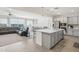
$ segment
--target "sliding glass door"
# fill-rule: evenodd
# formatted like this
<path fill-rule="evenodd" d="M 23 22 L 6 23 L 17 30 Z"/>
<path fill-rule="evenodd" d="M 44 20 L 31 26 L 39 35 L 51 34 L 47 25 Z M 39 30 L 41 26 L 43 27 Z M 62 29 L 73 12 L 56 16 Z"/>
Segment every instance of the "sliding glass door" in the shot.
<path fill-rule="evenodd" d="M 0 27 L 7 27 L 7 23 L 8 23 L 6 18 L 0 18 Z"/>
<path fill-rule="evenodd" d="M 21 29 L 21 26 L 24 30 L 28 29 L 26 28 L 29 27 L 29 34 L 32 38 L 33 36 L 33 26 L 34 26 L 36 22 L 32 19 L 26 19 L 18 18 L 14 17 L 16 18 L 11 17 L 13 18 L 9 17 L 11 18 L 7 17 L 5 18 L 0 18 L 0 26 L 5 27 L 20 27 Z M 4 24 L 4 25 L 3 26 L 3 24 Z"/>

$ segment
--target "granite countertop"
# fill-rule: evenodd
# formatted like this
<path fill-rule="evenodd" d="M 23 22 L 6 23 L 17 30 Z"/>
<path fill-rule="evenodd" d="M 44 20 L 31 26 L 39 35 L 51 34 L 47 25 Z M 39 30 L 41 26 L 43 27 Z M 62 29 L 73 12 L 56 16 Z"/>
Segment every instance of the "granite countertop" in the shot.
<path fill-rule="evenodd" d="M 75 30 L 73 29 L 79 30 L 79 28 L 69 28 L 67 29 L 72 29 Z"/>
<path fill-rule="evenodd" d="M 44 29 L 42 30 L 35 30 L 37 31 L 47 33 L 54 33 L 62 30 L 64 29 Z"/>
<path fill-rule="evenodd" d="M 74 29 L 78 29 L 79 31 L 79 28 L 72 28 Z"/>

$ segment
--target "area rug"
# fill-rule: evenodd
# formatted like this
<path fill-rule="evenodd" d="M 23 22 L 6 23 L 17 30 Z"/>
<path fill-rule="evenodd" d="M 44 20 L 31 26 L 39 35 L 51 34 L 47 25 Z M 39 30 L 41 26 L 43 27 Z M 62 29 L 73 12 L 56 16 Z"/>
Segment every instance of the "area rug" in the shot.
<path fill-rule="evenodd" d="M 61 41 L 53 48 L 53 49 L 54 52 L 58 52 L 62 51 L 62 50 L 65 46 L 67 40 L 65 39 Z"/>
<path fill-rule="evenodd" d="M 72 45 L 76 48 L 79 48 L 79 43 L 76 42 Z"/>
<path fill-rule="evenodd" d="M 4 35 L 0 35 L 0 47 L 4 46 L 18 42 L 23 40 L 23 38 L 17 34 L 8 34 Z"/>

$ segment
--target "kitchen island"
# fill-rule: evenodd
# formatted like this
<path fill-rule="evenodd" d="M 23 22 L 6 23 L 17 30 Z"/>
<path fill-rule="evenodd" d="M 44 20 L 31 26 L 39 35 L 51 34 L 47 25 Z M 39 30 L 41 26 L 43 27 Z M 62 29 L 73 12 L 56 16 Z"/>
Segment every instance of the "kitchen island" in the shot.
<path fill-rule="evenodd" d="M 41 46 L 49 49 L 53 47 L 60 41 L 64 38 L 63 30 L 64 31 L 63 29 L 43 29 L 41 30 L 36 30 L 35 33 L 34 42 L 39 45 Z"/>

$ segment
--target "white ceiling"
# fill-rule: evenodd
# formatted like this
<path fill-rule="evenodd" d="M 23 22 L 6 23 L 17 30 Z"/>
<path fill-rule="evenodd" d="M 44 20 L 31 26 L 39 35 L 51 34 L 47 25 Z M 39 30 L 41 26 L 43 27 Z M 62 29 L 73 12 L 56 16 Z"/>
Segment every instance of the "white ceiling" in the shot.
<path fill-rule="evenodd" d="M 72 14 L 70 15 L 74 14 L 72 15 L 77 14 L 79 15 L 79 7 L 12 7 L 6 8 L 8 7 L 2 7 L 4 8 L 0 7 L 0 11 L 4 11 L 8 12 L 8 9 L 10 9 L 8 8 L 17 10 L 26 11 L 39 14 L 43 15 L 52 16 L 65 15 L 67 15 Z"/>

